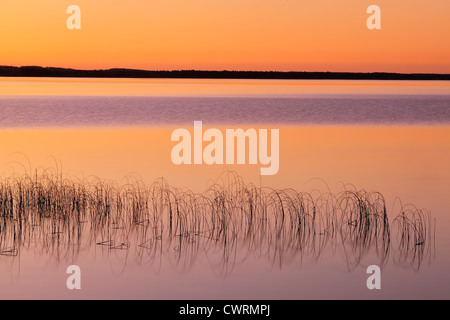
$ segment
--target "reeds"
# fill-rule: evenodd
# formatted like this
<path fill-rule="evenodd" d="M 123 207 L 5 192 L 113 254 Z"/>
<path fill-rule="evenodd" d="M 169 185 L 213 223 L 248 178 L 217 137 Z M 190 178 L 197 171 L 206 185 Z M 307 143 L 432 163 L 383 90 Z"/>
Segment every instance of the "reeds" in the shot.
<path fill-rule="evenodd" d="M 217 258 L 212 264 L 221 273 L 229 273 L 237 261 L 243 260 L 250 255 L 269 259 L 275 266 L 299 256 L 319 259 L 325 249 L 341 253 L 350 269 L 359 265 L 364 257 L 374 253 L 382 266 L 388 260 L 393 244 L 391 240 L 395 231 L 395 262 L 413 266 L 418 269 L 422 260 L 429 252 L 432 231 L 429 214 L 423 210 L 401 206 L 398 213 L 389 215 L 394 220 L 392 229 L 384 198 L 381 194 L 348 187 L 338 194 L 312 192 L 306 193 L 290 189 L 278 190 L 247 184 L 234 172 L 226 172 L 203 193 L 195 193 L 191 191 L 172 187 L 163 178 L 148 186 L 138 179 L 132 178 L 124 185 L 93 178 L 87 180 L 65 179 L 51 169 L 33 175 L 5 178 L 0 181 L 0 255 L 11 256 L 19 254 L 22 248 L 33 248 L 61 259 L 75 257 L 83 245 L 100 247 L 110 251 L 133 251 L 141 262 L 152 261 L 165 254 L 184 270 L 196 262 L 199 252 L 205 252 Z"/>

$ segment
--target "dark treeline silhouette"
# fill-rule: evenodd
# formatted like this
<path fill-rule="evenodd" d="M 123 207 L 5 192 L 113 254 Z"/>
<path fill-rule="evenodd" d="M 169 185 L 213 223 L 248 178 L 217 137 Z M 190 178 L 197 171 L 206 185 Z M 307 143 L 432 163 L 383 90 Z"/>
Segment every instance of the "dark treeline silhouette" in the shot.
<path fill-rule="evenodd" d="M 193 70 L 146 70 L 117 68 L 98 70 L 82 70 L 66 68 L 31 66 L 13 67 L 15 66 L 0 66 L 0 76 L 19 77 L 73 77 L 118 78 L 187 78 L 220 79 L 330 79 L 353 80 L 450 80 L 450 74 L 416 73 L 407 74 L 403 73 L 393 73 L 379 72 L 367 73 L 345 72 L 304 72 L 292 71 L 288 72 L 274 71 L 229 71 L 225 70 L 221 71 Z"/>

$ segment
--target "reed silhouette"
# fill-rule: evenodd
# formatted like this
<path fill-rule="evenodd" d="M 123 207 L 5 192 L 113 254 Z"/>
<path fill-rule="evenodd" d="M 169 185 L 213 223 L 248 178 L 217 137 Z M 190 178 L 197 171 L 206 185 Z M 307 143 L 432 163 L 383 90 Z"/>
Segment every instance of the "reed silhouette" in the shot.
<path fill-rule="evenodd" d="M 344 186 L 343 191 L 336 194 L 329 192 L 301 192 L 291 189 L 279 190 L 247 184 L 234 172 L 224 172 L 203 194 L 173 187 L 162 177 L 149 186 L 131 176 L 124 185 L 95 178 L 85 179 L 64 178 L 60 172 L 50 169 L 15 177 L 0 179 L 0 255 L 11 258 L 20 254 L 21 250 L 34 250 L 54 258 L 56 263 L 76 259 L 82 248 L 96 246 L 105 250 L 106 254 L 125 252 L 128 258 L 131 254 L 142 264 L 154 264 L 165 255 L 181 270 L 189 270 L 197 261 L 200 254 L 207 254 L 212 268 L 220 274 L 229 274 L 237 263 L 241 263 L 250 255 L 267 260 L 274 266 L 281 266 L 297 257 L 317 259 L 327 250 L 340 254 L 350 270 L 361 264 L 365 257 L 373 254 L 383 267 L 393 254 L 393 262 L 419 271 L 423 259 L 432 255 L 433 231 L 430 213 L 399 203 L 398 210 L 388 214 L 384 197 L 380 193 L 358 190 L 352 186 Z"/>

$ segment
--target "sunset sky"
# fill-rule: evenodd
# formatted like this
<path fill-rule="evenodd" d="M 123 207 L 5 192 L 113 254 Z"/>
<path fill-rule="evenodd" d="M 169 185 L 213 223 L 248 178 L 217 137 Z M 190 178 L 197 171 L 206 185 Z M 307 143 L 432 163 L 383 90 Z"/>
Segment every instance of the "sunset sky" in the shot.
<path fill-rule="evenodd" d="M 419 72 L 450 73 L 450 0 L 419 0 L 399 1 L 377 0 L 225 0 L 94 0 L 0 0 L 0 65 L 36 65 L 93 69 L 119 67 L 147 69 L 258 70 L 302 71 Z M 75 4 L 81 7 L 81 30 L 69 30 L 66 26 L 67 6 Z M 367 7 L 373 3 L 381 7 L 381 30 L 367 30 Z"/>

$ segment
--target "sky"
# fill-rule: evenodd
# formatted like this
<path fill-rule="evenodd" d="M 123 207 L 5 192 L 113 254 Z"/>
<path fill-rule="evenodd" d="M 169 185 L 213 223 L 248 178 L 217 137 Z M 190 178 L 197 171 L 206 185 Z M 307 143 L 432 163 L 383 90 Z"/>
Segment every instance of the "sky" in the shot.
<path fill-rule="evenodd" d="M 156 70 L 194 69 L 209 70 L 347 71 L 356 72 L 417 72 L 450 73 L 450 0 L 416 0 L 402 1 L 380 0 L 210 0 L 39 0 L 0 0 L 0 65 L 34 65 L 91 69 L 100 69 L 117 67 Z M 381 30 L 369 30 L 366 25 L 367 7 L 374 4 L 381 8 Z M 69 16 L 66 12 L 68 5 L 78 5 L 81 10 L 81 30 L 69 30 L 65 23 Z"/>

